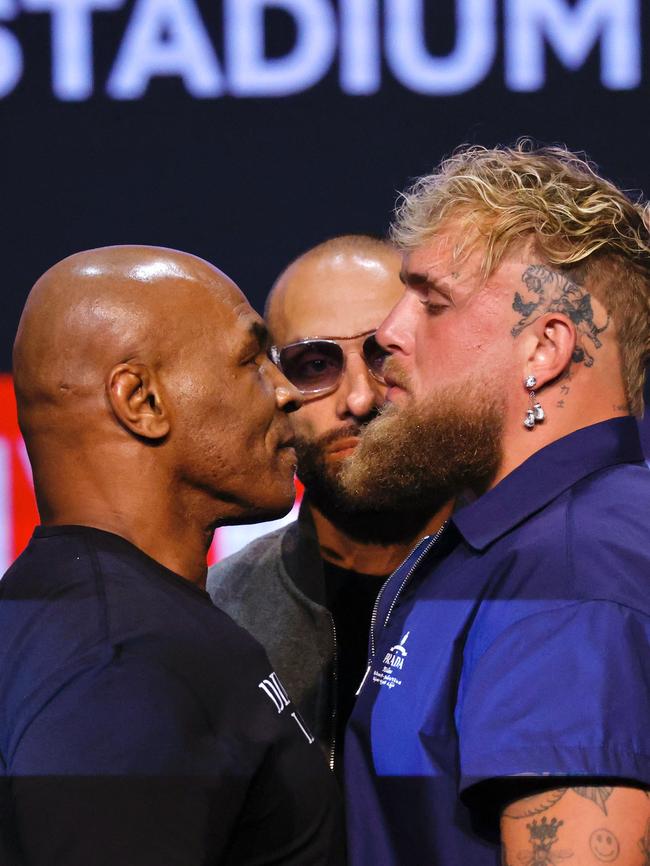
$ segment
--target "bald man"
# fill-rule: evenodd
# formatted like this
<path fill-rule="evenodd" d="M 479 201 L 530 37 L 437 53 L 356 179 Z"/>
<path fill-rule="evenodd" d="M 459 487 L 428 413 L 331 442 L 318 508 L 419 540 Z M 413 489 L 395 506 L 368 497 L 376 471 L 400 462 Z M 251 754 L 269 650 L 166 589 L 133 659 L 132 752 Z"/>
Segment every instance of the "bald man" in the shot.
<path fill-rule="evenodd" d="M 280 516 L 292 505 L 295 456 L 287 413 L 298 406 L 300 395 L 266 357 L 266 330 L 237 287 L 215 267 L 193 256 L 169 250 L 136 246 L 103 248 L 75 255 L 54 266 L 34 286 L 23 312 L 14 348 L 14 372 L 20 424 L 30 457 L 41 521 L 28 547 L 0 584 L 0 863 L 28 866 L 200 866 L 216 864 L 340 864 L 338 804 L 326 763 L 260 646 L 213 606 L 204 588 L 206 552 L 216 525 Z"/>
<path fill-rule="evenodd" d="M 350 503 L 338 480 L 343 461 L 354 452 L 361 432 L 383 404 L 386 390 L 381 374 L 383 356 L 374 339 L 374 332 L 404 292 L 399 277 L 400 257 L 389 244 L 363 234 L 334 238 L 304 253 L 279 276 L 268 298 L 266 314 L 280 367 L 303 395 L 303 406 L 291 416 L 299 458 L 298 475 L 306 490 L 298 521 L 257 540 L 238 553 L 209 569 L 208 589 L 214 601 L 260 640 L 305 719 L 320 741 L 333 769 L 340 772 L 344 728 L 367 663 L 368 631 L 375 599 L 384 581 L 420 538 L 438 529 L 451 508 L 444 493 L 419 500 L 410 508 L 377 511 L 372 501 Z"/>

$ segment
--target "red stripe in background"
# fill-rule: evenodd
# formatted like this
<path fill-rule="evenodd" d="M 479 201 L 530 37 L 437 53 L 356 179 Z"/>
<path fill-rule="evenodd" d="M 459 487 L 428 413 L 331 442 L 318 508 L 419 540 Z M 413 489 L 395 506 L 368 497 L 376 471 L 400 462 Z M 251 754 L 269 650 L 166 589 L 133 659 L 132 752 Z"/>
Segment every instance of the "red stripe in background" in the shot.
<path fill-rule="evenodd" d="M 0 575 L 25 547 L 38 520 L 38 514 L 34 497 L 30 469 L 22 438 L 18 426 L 15 399 L 11 374 L 0 374 Z"/>

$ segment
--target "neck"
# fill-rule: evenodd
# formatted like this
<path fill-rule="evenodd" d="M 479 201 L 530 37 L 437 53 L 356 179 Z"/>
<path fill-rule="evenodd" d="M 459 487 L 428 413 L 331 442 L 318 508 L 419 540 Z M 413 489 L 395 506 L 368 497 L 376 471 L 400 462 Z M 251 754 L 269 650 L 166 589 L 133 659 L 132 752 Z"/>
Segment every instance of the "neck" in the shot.
<path fill-rule="evenodd" d="M 418 541 L 425 536 L 436 532 L 450 515 L 453 508 L 453 502 L 448 502 L 443 506 L 413 533 L 396 542 L 387 545 L 371 542 L 360 541 L 350 536 L 343 526 L 337 524 L 327 517 L 315 506 L 308 502 L 308 506 L 314 522 L 322 558 L 327 561 L 344 569 L 372 575 L 388 575 L 403 562 Z"/>
<path fill-rule="evenodd" d="M 194 528 L 175 526 L 172 521 L 163 526 L 161 522 L 153 525 L 146 520 L 138 522 L 137 518 L 131 519 L 125 514 L 110 514 L 104 511 L 84 507 L 83 509 L 65 508 L 43 513 L 42 525 L 78 525 L 87 526 L 113 533 L 127 540 L 160 564 L 201 588 L 205 588 L 207 569 L 206 558 L 211 539 L 211 534 L 199 535 Z"/>
<path fill-rule="evenodd" d="M 565 382 L 559 382 L 539 392 L 539 397 L 546 414 L 545 420 L 529 431 L 523 427 L 524 412 L 520 406 L 510 413 L 504 429 L 502 444 L 503 456 L 499 469 L 489 487 L 493 487 L 539 450 L 579 429 L 613 418 L 629 415 L 623 388 L 601 389 L 601 394 L 578 390 L 571 382 L 571 392 Z"/>
<path fill-rule="evenodd" d="M 213 503 L 209 517 L 195 502 L 188 502 L 182 491 L 175 490 L 173 495 L 167 478 L 154 478 L 145 471 L 129 466 L 130 472 L 121 471 L 124 467 L 107 466 L 101 469 L 95 462 L 90 468 L 80 455 L 77 467 L 66 466 L 64 461 L 48 461 L 48 466 L 35 467 L 36 493 L 42 525 L 84 525 L 111 532 L 126 539 L 162 565 L 203 589 L 207 572 L 206 557 L 215 524 Z M 80 464 L 90 471 L 80 472 Z"/>

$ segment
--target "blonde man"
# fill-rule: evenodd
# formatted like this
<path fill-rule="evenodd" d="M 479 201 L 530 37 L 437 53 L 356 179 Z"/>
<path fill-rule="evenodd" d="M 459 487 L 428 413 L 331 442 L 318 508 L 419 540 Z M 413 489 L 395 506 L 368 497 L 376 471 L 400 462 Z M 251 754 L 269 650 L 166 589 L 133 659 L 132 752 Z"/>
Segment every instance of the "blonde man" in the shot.
<path fill-rule="evenodd" d="M 650 864 L 650 676 L 650 473 L 644 462 L 633 413 L 641 413 L 644 370 L 650 348 L 650 240 L 646 210 L 598 175 L 589 163 L 561 148 L 535 150 L 523 143 L 514 148 L 462 150 L 405 194 L 392 233 L 403 254 L 404 296 L 376 333 L 390 357 L 384 369 L 391 406 L 368 426 L 342 478 L 350 491 L 387 508 L 408 500 L 410 484 L 473 488 L 478 499 L 454 515 L 445 530 L 425 540 L 384 587 L 372 621 L 369 665 L 346 737 L 346 770 L 352 864 L 551 864 Z"/>

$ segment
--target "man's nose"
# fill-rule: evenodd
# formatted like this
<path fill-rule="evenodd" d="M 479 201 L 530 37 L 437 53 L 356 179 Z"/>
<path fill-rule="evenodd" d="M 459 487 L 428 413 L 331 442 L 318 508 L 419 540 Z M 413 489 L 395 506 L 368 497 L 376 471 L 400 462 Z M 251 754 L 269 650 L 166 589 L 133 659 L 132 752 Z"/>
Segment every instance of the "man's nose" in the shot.
<path fill-rule="evenodd" d="M 363 357 L 357 353 L 350 353 L 346 360 L 346 368 L 337 392 L 337 413 L 341 418 L 352 416 L 359 418 L 364 418 L 384 402 L 384 388 L 370 373 Z"/>
<path fill-rule="evenodd" d="M 378 328 L 376 334 L 377 341 L 381 347 L 391 354 L 408 352 L 412 346 L 415 321 L 414 315 L 416 311 L 413 304 L 418 302 L 407 290 L 398 302 Z"/>

